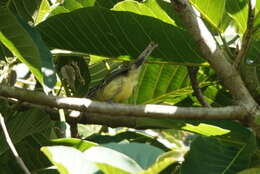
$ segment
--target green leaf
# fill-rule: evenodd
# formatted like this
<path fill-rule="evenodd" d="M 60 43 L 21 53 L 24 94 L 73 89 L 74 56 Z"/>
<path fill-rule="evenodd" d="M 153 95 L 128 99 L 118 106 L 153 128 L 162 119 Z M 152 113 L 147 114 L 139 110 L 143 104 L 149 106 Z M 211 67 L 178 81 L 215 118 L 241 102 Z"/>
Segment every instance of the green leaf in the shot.
<path fill-rule="evenodd" d="M 121 132 L 115 135 L 106 135 L 94 134 L 88 137 L 87 136 L 87 140 L 101 144 L 114 143 L 120 143 L 127 142 L 134 143 L 132 142 L 139 143 L 149 144 L 151 145 L 161 149 L 165 151 L 168 151 L 169 149 L 159 142 L 152 136 L 150 136 L 144 133 L 138 132 L 127 131 L 125 132 Z"/>
<path fill-rule="evenodd" d="M 80 124 L 78 123 L 77 125 L 79 137 L 83 138 L 81 139 L 85 139 L 85 138 L 93 135 L 99 133 L 101 128 L 102 128 L 102 125 L 94 125 L 84 124 Z"/>
<path fill-rule="evenodd" d="M 258 13 L 255 17 L 254 26 L 256 30 L 259 30 L 260 26 L 260 12 L 258 12 Z"/>
<path fill-rule="evenodd" d="M 125 56 L 129 56 L 133 58 L 137 57 L 148 44 L 152 40 L 156 42 L 159 46 L 152 54 L 150 60 L 161 61 L 167 61 L 183 63 L 191 62 L 192 63 L 199 63 L 203 62 L 197 50 L 197 46 L 186 31 L 175 26 L 149 16 L 144 16 L 146 11 L 142 11 L 142 15 L 138 15 L 130 12 L 120 11 L 112 11 L 104 8 L 92 7 L 84 8 L 67 13 L 54 16 L 41 23 L 37 27 L 42 34 L 43 38 L 49 47 L 58 48 L 69 50 L 82 52 L 101 56 L 114 57 Z M 79 19 L 76 22 L 75 19 Z"/>
<path fill-rule="evenodd" d="M 223 17 L 225 13 L 225 0 L 217 0 L 219 1 L 211 0 L 192 0 L 191 2 L 200 12 L 203 17 L 215 28 L 221 31 L 221 27 L 220 27 L 222 20 Z"/>
<path fill-rule="evenodd" d="M 225 89 L 218 87 L 220 86 L 215 86 L 211 85 L 213 86 L 208 86 L 203 92 L 205 98 L 211 106 L 223 106 L 232 105 L 233 101 L 231 96 Z"/>
<path fill-rule="evenodd" d="M 83 5 L 81 6 L 88 7 L 94 6 L 97 2 L 97 0 L 76 0 L 81 4 Z"/>
<path fill-rule="evenodd" d="M 185 160 L 181 168 L 183 174 L 197 173 L 204 174 L 214 174 L 225 173 L 229 174 L 237 172 L 242 170 L 248 168 L 252 157 L 253 153 L 255 153 L 256 147 L 255 137 L 251 134 L 247 139 L 247 141 L 237 141 L 219 138 L 203 137 L 197 137 L 192 143 L 189 151 L 185 158 Z"/>
<path fill-rule="evenodd" d="M 260 25 L 260 2 L 258 1 L 256 1 L 255 16 L 254 22 L 254 26 L 256 33 L 258 31 L 259 33 Z"/>
<path fill-rule="evenodd" d="M 128 103 L 140 104 L 163 103 L 173 105 L 177 105 L 188 97 L 193 94 L 193 90 L 190 84 L 190 81 L 186 66 L 177 65 L 163 64 L 145 64 L 139 77 L 137 88 L 136 87 L 132 96 L 128 101 Z M 208 76 L 204 74 L 199 73 L 197 77 L 199 85 L 201 88 L 214 84 L 208 80 Z M 219 89 L 215 91 L 216 97 L 222 97 L 218 93 Z M 210 100 L 214 100 L 213 96 Z M 197 101 L 198 105 L 201 104 Z"/>
<path fill-rule="evenodd" d="M 36 25 L 43 21 L 47 16 L 51 9 L 48 1 L 46 0 L 42 0 L 38 10 L 38 13 L 36 17 L 35 18 L 35 25 Z"/>
<path fill-rule="evenodd" d="M 109 174 L 113 173 L 118 174 L 131 174 L 130 172 L 126 172 L 126 171 L 119 168 L 114 167 L 110 165 L 102 163 L 97 163 L 99 164 L 95 164 L 102 170 L 103 173 L 104 171 L 104 174 Z"/>
<path fill-rule="evenodd" d="M 95 164 L 85 158 L 83 153 L 73 148 L 64 146 L 51 146 L 47 147 L 42 147 L 41 150 L 56 167 L 61 174 L 88 174 L 96 174 L 94 173 L 98 171 L 98 169 Z"/>
<path fill-rule="evenodd" d="M 98 164 L 98 165 L 103 164 L 107 164 L 106 167 L 112 166 L 111 171 L 115 171 L 117 169 L 112 170 L 113 168 L 117 168 L 126 172 L 132 173 L 136 173 L 142 171 L 142 169 L 134 160 L 127 156 L 122 153 L 119 152 L 106 147 L 97 146 L 89 149 L 84 152 L 84 157 L 88 160 Z M 104 166 L 100 166 L 102 171 Z"/>
<path fill-rule="evenodd" d="M 183 130 L 187 130 L 192 132 L 202 134 L 200 135 L 213 136 L 226 134 L 230 132 L 230 130 L 225 129 L 215 126 L 207 124 L 201 123 L 200 124 L 195 126 L 191 124 L 188 124 L 188 123 L 183 127 L 182 128 Z"/>
<path fill-rule="evenodd" d="M 239 30 L 239 33 L 243 33 L 245 32 L 247 27 L 248 7 L 247 0 L 239 0 L 235 1 L 231 0 L 226 0 L 226 9 L 228 13 L 233 19 L 236 23 Z"/>
<path fill-rule="evenodd" d="M 176 13 L 175 9 L 171 7 L 173 6 L 172 5 L 169 1 L 153 0 L 146 0 L 143 4 L 145 5 L 150 12 L 146 12 L 145 15 L 151 16 L 170 24 L 176 25 L 182 28 L 184 28 L 182 24 L 181 20 Z M 125 8 L 125 10 L 130 11 L 135 13 L 140 14 L 138 7 L 135 6 L 135 8 Z M 123 2 L 122 4 L 126 4 L 125 7 L 127 7 L 127 2 Z M 131 0 L 128 2 L 133 3 Z M 138 6 L 140 6 L 139 4 Z"/>
<path fill-rule="evenodd" d="M 50 164 L 47 158 L 39 151 L 40 147 L 45 143 L 45 139 L 43 142 L 41 137 L 48 136 L 47 131 L 43 131 L 38 134 L 35 134 L 28 136 L 21 141 L 15 145 L 16 150 L 18 151 L 19 155 L 23 160 L 26 165 L 30 171 L 36 170 L 48 167 L 50 166 Z M 14 158 L 13 154 L 10 149 L 0 156 L 1 160 L 0 164 L 2 170 L 2 168 L 6 168 L 5 172 L 0 171 L 0 173 L 6 173 L 6 172 L 9 168 L 12 172 L 7 172 L 10 173 L 23 173 L 20 168 L 17 164 L 17 162 Z"/>
<path fill-rule="evenodd" d="M 96 146 L 97 144 L 92 142 L 80 139 L 72 138 L 62 138 L 58 139 L 52 139 L 51 142 L 52 145 L 61 145 L 73 147 L 81 151 L 85 151 L 85 150 L 90 148 L 91 147 Z"/>
<path fill-rule="evenodd" d="M 31 109 L 24 112 L 17 112 L 12 115 L 11 118 L 6 121 L 7 128 L 13 143 L 16 144 L 22 141 L 23 139 L 32 134 L 41 132 L 44 130 L 49 129 L 52 124 L 51 120 L 50 119 L 46 113 L 41 111 L 37 109 Z M 4 136 L 0 136 L 0 155 L 2 155 L 8 148 L 5 141 Z"/>
<path fill-rule="evenodd" d="M 243 34 L 245 31 L 247 26 L 248 8 L 248 1 L 246 0 L 239 0 L 235 1 L 229 0 L 221 0 L 217 1 L 213 0 L 191 0 L 192 4 L 196 7 L 204 18 L 216 29 L 222 32 L 226 29 L 226 25 L 225 23 L 227 20 L 229 25 L 231 21 L 227 18 L 227 14 L 228 15 L 235 21 L 237 27 L 240 34 Z M 260 3 L 259 1 L 256 1 L 255 16 L 259 15 Z M 259 23 L 257 17 L 255 21 L 255 25 L 256 27 Z"/>
<path fill-rule="evenodd" d="M 102 7 L 110 9 L 111 8 L 118 2 L 123 1 L 121 0 L 108 0 L 110 1 L 104 0 L 67 0 L 62 3 L 62 4 L 58 6 L 54 9 L 52 10 L 50 15 L 48 16 L 54 16 L 59 14 L 71 12 L 71 11 L 86 7 L 94 7 L 92 6 Z"/>
<path fill-rule="evenodd" d="M 186 67 L 182 66 L 165 64 L 149 64 L 144 66 L 142 71 L 139 77 L 139 82 L 134 92 L 134 96 L 128 101 L 131 103 L 145 104 L 150 103 L 160 103 L 175 104 L 177 103 L 189 95 L 193 93 L 189 81 L 188 73 Z"/>
<path fill-rule="evenodd" d="M 252 136 L 252 134 L 251 130 L 245 127 L 238 122 L 234 121 L 226 120 L 218 120 L 212 121 L 207 120 L 203 121 L 188 121 L 188 123 L 193 125 L 196 126 L 202 123 L 205 124 L 215 126 L 220 128 L 220 130 L 223 129 L 223 131 L 229 130 L 230 132 L 226 134 L 224 134 L 220 137 L 224 137 L 228 139 L 229 140 L 233 140 L 239 142 L 244 142 L 248 141 L 248 137 Z M 208 134 L 207 132 L 206 136 Z M 202 135 L 204 135 L 203 133 Z"/>
<path fill-rule="evenodd" d="M 259 174 L 260 172 L 260 168 L 249 168 L 251 169 L 247 169 L 242 171 L 236 174 Z"/>
<path fill-rule="evenodd" d="M 10 0 L 8 6 L 10 10 L 18 16 L 22 18 L 26 21 L 31 24 L 37 24 L 42 21 L 50 10 L 50 6 L 48 0 L 18 0 L 20 1 L 14 0 Z"/>
<path fill-rule="evenodd" d="M 172 164 L 176 162 L 176 160 L 172 158 L 166 158 L 164 159 L 154 163 L 153 165 L 146 170 L 142 172 L 139 173 L 141 174 L 160 174 L 160 172 L 164 170 L 166 168 Z"/>
<path fill-rule="evenodd" d="M 121 144 L 114 143 L 110 143 L 108 144 L 103 144 L 103 146 L 113 149 L 124 154 L 128 156 L 137 162 L 141 167 L 145 169 L 148 168 L 155 162 L 159 155 L 161 155 L 164 151 L 156 147 L 146 144 L 137 143 Z"/>
<path fill-rule="evenodd" d="M 163 21 L 163 22 L 171 24 L 176 26 L 174 19 L 171 18 L 160 6 L 159 2 L 156 1 L 158 0 L 149 0 L 144 3 L 138 3 L 137 1 L 131 0 L 127 0 L 116 4 L 113 8 L 112 10 L 119 11 L 126 11 L 141 15 L 144 15 L 156 18 Z"/>
<path fill-rule="evenodd" d="M 85 2 L 80 3 L 80 2 L 77 1 L 79 0 L 67 0 L 65 1 L 60 5 L 53 9 L 50 14 L 49 17 L 52 16 L 53 16 L 64 13 L 70 12 L 77 9 L 82 8 L 84 7 L 82 3 L 83 3 Z M 84 6 L 87 7 L 89 6 Z M 91 1 L 90 2 L 91 4 Z"/>
<path fill-rule="evenodd" d="M 17 56 L 20 61 L 24 63 L 28 66 L 30 70 L 44 87 L 47 91 L 48 88 L 53 88 L 56 82 L 56 77 L 51 54 L 41 39 L 41 37 L 37 31 L 33 28 L 20 19 L 15 17 L 8 9 L 4 7 L 0 7 L 1 14 L 0 15 L 0 41 L 16 56 Z"/>

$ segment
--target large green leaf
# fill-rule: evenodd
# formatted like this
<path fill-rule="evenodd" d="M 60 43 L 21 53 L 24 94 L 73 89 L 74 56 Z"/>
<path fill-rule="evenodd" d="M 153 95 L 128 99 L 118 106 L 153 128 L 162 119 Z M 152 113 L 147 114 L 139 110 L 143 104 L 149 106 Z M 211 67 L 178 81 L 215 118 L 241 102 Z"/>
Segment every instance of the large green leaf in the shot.
<path fill-rule="evenodd" d="M 80 139 L 72 138 L 61 138 L 59 139 L 52 139 L 50 144 L 55 145 L 61 145 L 70 146 L 75 148 L 81 151 L 84 151 L 89 148 L 93 146 L 94 146 L 98 145 L 92 142 Z"/>
<path fill-rule="evenodd" d="M 51 166 L 50 165 L 50 163 L 46 157 L 39 150 L 41 146 L 45 145 L 46 138 L 41 138 L 45 136 L 43 132 L 41 132 L 41 133 L 28 136 L 20 142 L 16 144 L 15 145 L 15 149 L 16 148 L 18 152 L 20 157 L 21 157 L 28 168 L 31 171 L 37 170 Z M 0 165 L 5 167 L 13 171 L 8 173 L 22 173 L 19 166 L 17 166 L 17 162 L 14 159 L 13 154 L 10 149 L 4 153 L 4 154 L 0 156 L 1 160 Z M 1 170 L 0 169 L 0 173 L 5 173 L 7 172 L 1 172 Z M 41 140 L 44 139 L 43 141 Z"/>
<path fill-rule="evenodd" d="M 14 144 L 18 143 L 28 136 L 33 134 L 36 133 L 42 132 L 44 130 L 49 129 L 52 124 L 51 120 L 50 119 L 46 113 L 36 109 L 30 109 L 30 110 L 23 112 L 19 112 L 15 113 L 10 117 L 12 118 L 7 119 L 6 123 L 9 133 Z M 8 148 L 5 141 L 4 136 L 0 136 L 0 155 L 2 155 Z"/>
<path fill-rule="evenodd" d="M 228 15 L 232 18 L 236 25 L 238 29 L 239 33 L 244 33 L 247 27 L 248 7 L 248 0 L 239 0 L 235 1 L 229 0 L 221 0 L 217 1 L 213 0 L 191 0 L 192 4 L 198 9 L 203 17 L 216 29 L 222 32 L 226 27 L 223 28 L 223 24 L 224 26 L 226 21 L 227 20 L 229 25 L 231 21 L 227 19 L 227 15 Z M 256 1 L 255 16 L 259 16 L 260 3 L 259 1 Z M 259 20 L 255 20 L 255 26 L 259 25 Z"/>
<path fill-rule="evenodd" d="M 95 0 L 86 1 L 84 2 L 85 1 L 73 0 L 67 0 L 63 2 L 63 3 L 52 10 L 49 16 L 54 16 L 60 14 L 65 13 L 78 9 L 85 7 L 93 6 L 95 4 Z"/>
<path fill-rule="evenodd" d="M 239 171 L 248 167 L 250 163 L 252 156 L 256 149 L 255 137 L 251 135 L 248 137 L 247 141 L 242 142 L 238 141 L 222 140 L 224 139 L 219 138 L 199 137 L 191 144 L 190 151 L 185 158 L 185 160 L 181 168 L 181 173 L 184 174 L 197 173 L 204 174 L 218 174 L 222 173 L 229 174 L 234 174 Z"/>
<path fill-rule="evenodd" d="M 189 79 L 187 70 L 185 66 L 172 65 L 166 64 L 149 64 L 144 66 L 143 70 L 139 78 L 139 82 L 134 92 L 134 96 L 128 101 L 131 103 L 162 103 L 175 104 L 186 97 L 193 92 L 189 83 Z"/>
<path fill-rule="evenodd" d="M 185 30 L 179 28 L 171 24 L 166 23 L 153 17 L 145 16 L 147 7 L 142 11 L 141 16 L 130 12 L 120 11 L 112 11 L 104 8 L 92 7 L 88 8 L 83 8 L 67 13 L 54 16 L 41 23 L 37 27 L 42 34 L 44 39 L 49 47 L 58 48 L 76 51 L 110 57 L 115 57 L 127 55 L 134 58 L 138 56 L 151 40 L 155 41 L 159 46 L 153 53 L 150 60 L 159 61 L 166 61 L 186 63 L 188 62 L 195 63 L 200 63 L 203 61 L 198 53 L 196 44 Z"/>
<path fill-rule="evenodd" d="M 10 0 L 8 4 L 8 6 L 6 2 L 5 6 L 9 8 L 13 13 L 27 21 L 28 23 L 33 24 L 37 24 L 43 20 L 46 15 L 46 13 L 51 9 L 47 0 L 19 0 L 21 1 L 14 0 Z M 5 57 L 3 56 L 10 57 L 11 57 L 9 53 L 5 50 L 6 48 L 0 44 L 0 57 Z"/>
<path fill-rule="evenodd" d="M 226 0 L 226 9 L 229 14 L 234 20 L 236 23 L 239 29 L 240 33 L 244 33 L 247 27 L 248 9 L 248 0 L 237 0 L 239 1 Z M 256 0 L 255 13 L 256 18 L 259 18 L 260 2 Z M 255 26 L 259 25 L 258 24 L 258 20 L 260 20 L 258 19 L 256 20 L 255 21 Z"/>
<path fill-rule="evenodd" d="M 21 61 L 27 65 L 31 71 L 44 87 L 51 88 L 55 85 L 56 81 L 56 77 L 52 61 L 52 57 L 47 47 L 46 47 L 39 34 L 35 29 L 31 27 L 18 17 L 14 16 L 9 9 L 4 7 L 0 7 L 1 14 L 0 15 L 0 41 Z"/>
<path fill-rule="evenodd" d="M 255 17 L 254 25 L 256 33 L 257 32 L 259 32 L 260 28 L 260 2 L 258 1 L 256 1 Z"/>
<path fill-rule="evenodd" d="M 181 128 L 184 130 L 186 130 L 196 133 L 203 135 L 209 136 L 213 136 L 226 134 L 230 132 L 230 130 L 221 128 L 221 127 L 211 125 L 207 124 L 201 123 L 198 125 L 194 125 L 187 123 L 189 124 L 187 124 Z"/>
<path fill-rule="evenodd" d="M 242 171 L 236 174 L 259 174 L 260 172 L 260 168 L 249 168 L 251 169 L 247 169 Z"/>
<path fill-rule="evenodd" d="M 200 12 L 203 17 L 213 26 L 217 29 L 219 29 L 221 30 L 220 26 L 222 21 L 223 16 L 225 13 L 225 0 L 217 0 L 219 1 L 211 0 L 192 0 L 191 2 Z"/>
<path fill-rule="evenodd" d="M 247 21 L 248 7 L 247 0 L 240 0 L 236 1 L 230 0 L 226 0 L 226 9 L 229 15 L 233 18 L 236 23 L 240 33 L 244 33 L 247 27 Z"/>
<path fill-rule="evenodd" d="M 58 6 L 54 9 L 51 12 L 50 16 L 53 16 L 58 14 L 70 12 L 74 10 L 86 7 L 91 7 L 95 6 L 104 7 L 109 9 L 113 7 L 116 3 L 122 1 L 122 0 L 88 0 L 67 0 L 62 3 L 62 4 Z"/>
<path fill-rule="evenodd" d="M 127 1 L 123 1 L 115 5 L 112 10 L 119 11 L 126 11 L 136 13 L 134 14 L 144 15 L 156 18 L 163 21 L 163 22 L 171 24 L 176 25 L 174 19 L 173 19 L 161 8 L 159 3 L 158 0 L 149 0 L 144 3 L 139 3 L 133 0 L 125 0 Z"/>
<path fill-rule="evenodd" d="M 136 173 L 142 171 L 142 168 L 132 159 L 124 154 L 106 147 L 97 146 L 89 149 L 84 152 L 84 156 L 86 159 L 95 163 L 100 167 L 102 171 L 106 172 L 106 174 L 109 174 L 108 171 L 111 171 L 111 173 L 117 173 L 117 169 L 121 170 L 120 171 L 119 173 Z M 110 169 L 106 169 L 110 167 L 108 166 L 112 166 L 111 167 Z M 101 164 L 106 164 L 105 166 Z"/>
<path fill-rule="evenodd" d="M 126 155 L 130 157 L 136 161 L 141 167 L 145 169 L 149 168 L 164 151 L 156 147 L 146 144 L 137 143 L 121 144 L 114 143 L 111 143 L 107 144 L 103 144 L 103 146 L 113 149 Z"/>
<path fill-rule="evenodd" d="M 98 170 L 98 169 L 95 164 L 85 158 L 83 153 L 71 147 L 61 146 L 48 146 L 50 147 L 45 146 L 47 147 L 42 147 L 41 150 L 57 168 L 60 173 L 63 174 L 95 174 Z"/>

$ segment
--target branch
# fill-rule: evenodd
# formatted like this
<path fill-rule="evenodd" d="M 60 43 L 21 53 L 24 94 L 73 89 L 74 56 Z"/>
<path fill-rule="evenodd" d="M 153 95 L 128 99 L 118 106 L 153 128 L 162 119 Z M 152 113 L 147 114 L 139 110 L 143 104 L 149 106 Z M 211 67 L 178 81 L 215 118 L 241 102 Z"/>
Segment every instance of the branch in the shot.
<path fill-rule="evenodd" d="M 156 105 L 152 104 L 142 105 L 132 105 L 124 104 L 108 103 L 93 101 L 89 99 L 83 98 L 63 97 L 47 96 L 41 92 L 30 91 L 22 89 L 16 88 L 9 88 L 4 86 L 0 86 L 0 96 L 8 98 L 13 98 L 35 104 L 49 106 L 53 108 L 58 108 L 69 109 L 84 112 L 90 113 L 94 113 L 108 115 L 115 118 L 124 116 L 142 118 L 169 119 L 196 119 L 219 120 L 227 119 L 238 120 L 243 120 L 247 113 L 245 108 L 238 106 L 234 106 L 214 108 L 206 108 L 184 107 L 180 107 L 164 105 Z"/>
<path fill-rule="evenodd" d="M 250 46 L 250 43 L 252 39 L 253 27 L 254 26 L 255 10 L 256 0 L 249 0 L 248 7 L 248 13 L 247 28 L 245 32 L 243 37 L 240 51 L 239 51 L 234 63 L 235 68 L 239 68 L 240 63 L 243 61 Z"/>
<path fill-rule="evenodd" d="M 257 104 L 252 97 L 245 86 L 243 82 L 239 73 L 233 65 L 229 63 L 228 59 L 224 53 L 219 47 L 214 39 L 212 35 L 205 25 L 201 18 L 197 16 L 195 11 L 191 5 L 188 0 L 171 0 L 173 6 L 178 14 L 182 20 L 187 29 L 197 43 L 200 50 L 205 59 L 207 59 L 216 72 L 220 79 L 224 87 L 228 89 L 231 93 L 234 100 L 242 106 L 246 108 L 249 116 L 254 115 L 257 111 Z"/>
<path fill-rule="evenodd" d="M 206 107 L 210 107 L 210 104 L 206 101 L 200 88 L 198 83 L 197 78 L 198 67 L 193 66 L 189 66 L 187 67 L 189 74 L 189 76 L 191 81 L 191 85 L 194 92 L 194 94 L 198 100 L 202 105 L 202 106 Z"/>
<path fill-rule="evenodd" d="M 0 122 L 2 129 L 3 130 L 6 141 L 10 148 L 13 154 L 14 155 L 17 162 L 19 166 L 23 169 L 26 174 L 31 174 L 30 172 L 23 161 L 20 157 L 15 148 L 14 144 L 13 144 L 8 132 L 8 131 L 5 124 L 4 119 L 1 113 L 0 114 Z"/>
<path fill-rule="evenodd" d="M 78 118 L 78 119 L 73 116 L 70 116 L 71 112 L 66 112 L 65 110 L 66 122 L 71 123 L 75 123 L 75 120 L 77 123 L 86 124 L 92 124 L 105 125 L 111 127 L 124 127 L 122 126 L 133 128 L 151 128 L 149 129 L 155 128 L 150 126 L 148 127 L 141 127 L 137 126 L 137 118 L 131 117 L 120 116 L 114 117 L 107 114 L 89 113 L 84 113 L 82 117 Z M 59 111 L 48 106 L 34 104 L 26 102 L 20 102 L 14 99 L 7 98 L 3 97 L 0 97 L 0 99 L 5 100 L 13 104 L 19 105 L 22 109 L 23 110 L 25 109 L 36 108 L 45 112 L 48 113 L 52 120 L 60 121 Z M 166 128 L 164 127 L 159 127 L 162 128 Z"/>

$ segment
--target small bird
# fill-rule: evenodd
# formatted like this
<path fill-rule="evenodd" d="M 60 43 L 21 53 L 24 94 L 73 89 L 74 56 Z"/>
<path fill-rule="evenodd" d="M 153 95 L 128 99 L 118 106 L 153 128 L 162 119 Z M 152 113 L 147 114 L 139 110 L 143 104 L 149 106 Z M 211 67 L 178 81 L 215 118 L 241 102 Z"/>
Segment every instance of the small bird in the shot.
<path fill-rule="evenodd" d="M 153 42 L 150 42 L 149 44 L 134 62 L 130 63 L 130 65 L 126 68 L 120 69 L 120 70 L 113 73 L 102 82 L 97 88 L 92 98 L 99 101 L 107 101 L 120 103 L 128 99 L 132 94 L 134 89 L 137 84 L 139 75 L 141 71 L 141 68 L 143 64 L 146 59 L 158 45 Z"/>

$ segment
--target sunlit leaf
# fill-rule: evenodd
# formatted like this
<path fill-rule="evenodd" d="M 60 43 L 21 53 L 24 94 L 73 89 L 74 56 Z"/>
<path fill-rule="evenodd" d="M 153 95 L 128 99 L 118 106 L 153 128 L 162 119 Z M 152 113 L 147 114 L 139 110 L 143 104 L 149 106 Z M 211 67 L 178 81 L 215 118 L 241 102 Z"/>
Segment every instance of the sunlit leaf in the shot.
<path fill-rule="evenodd" d="M 111 166 L 115 168 L 117 168 L 130 173 L 136 173 L 142 171 L 142 169 L 134 160 L 120 152 L 104 147 L 99 146 L 101 147 L 96 146 L 89 149 L 84 152 L 84 157 L 88 160 L 98 164 L 106 164 Z M 99 157 L 103 156 L 102 157 L 102 158 Z"/>
<path fill-rule="evenodd" d="M 42 40 L 40 35 L 35 29 L 31 27 L 22 20 L 14 16 L 9 9 L 4 7 L 0 7 L 1 14 L 0 15 L 0 40 L 19 60 L 27 65 L 30 70 L 40 82 L 44 87 L 51 88 L 55 85 L 56 81 L 56 77 L 53 63 L 52 62 L 52 57 L 48 49 Z"/>
<path fill-rule="evenodd" d="M 98 169 L 95 165 L 95 164 L 85 158 L 83 153 L 71 147 L 61 146 L 51 146 L 47 147 L 42 147 L 41 150 L 57 168 L 60 173 L 63 174 L 89 174 L 93 174 L 98 171 Z"/>

